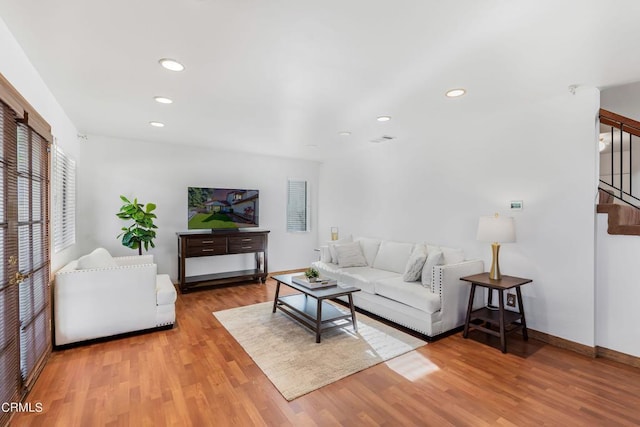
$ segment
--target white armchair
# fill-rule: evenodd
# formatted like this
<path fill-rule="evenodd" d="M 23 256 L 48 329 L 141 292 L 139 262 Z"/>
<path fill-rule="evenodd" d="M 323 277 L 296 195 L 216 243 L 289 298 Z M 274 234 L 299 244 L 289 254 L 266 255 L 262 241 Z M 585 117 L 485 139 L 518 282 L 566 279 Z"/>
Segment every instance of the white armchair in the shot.
<path fill-rule="evenodd" d="M 175 321 L 175 311 L 176 291 L 168 275 L 157 275 L 157 265 L 153 263 L 153 255 L 118 257 L 112 258 L 105 249 L 98 249 L 91 254 L 69 263 L 55 274 L 54 293 L 54 333 L 56 346 L 132 332 L 157 328 L 171 328 Z"/>

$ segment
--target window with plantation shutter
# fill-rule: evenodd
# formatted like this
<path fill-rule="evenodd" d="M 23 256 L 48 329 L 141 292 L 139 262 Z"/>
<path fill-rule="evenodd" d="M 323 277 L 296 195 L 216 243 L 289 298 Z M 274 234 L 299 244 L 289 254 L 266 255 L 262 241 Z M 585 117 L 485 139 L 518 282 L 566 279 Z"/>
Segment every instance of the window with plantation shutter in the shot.
<path fill-rule="evenodd" d="M 287 232 L 305 232 L 310 231 L 309 222 L 309 209 L 308 186 L 307 181 L 301 180 L 288 180 L 287 195 Z"/>
<path fill-rule="evenodd" d="M 53 231 L 54 251 L 58 252 L 76 243 L 76 223 L 75 209 L 76 181 L 75 183 L 76 170 L 75 161 L 66 156 L 62 149 L 56 145 L 53 154 L 52 189 Z"/>

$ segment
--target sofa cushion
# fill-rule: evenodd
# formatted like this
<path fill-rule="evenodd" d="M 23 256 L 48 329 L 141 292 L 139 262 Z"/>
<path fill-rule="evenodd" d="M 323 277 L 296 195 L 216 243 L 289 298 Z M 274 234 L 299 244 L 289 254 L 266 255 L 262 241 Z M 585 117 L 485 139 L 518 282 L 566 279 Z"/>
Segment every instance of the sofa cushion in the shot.
<path fill-rule="evenodd" d="M 342 269 L 342 273 L 340 279 L 341 284 L 349 286 L 354 286 L 359 288 L 364 292 L 371 294 L 375 294 L 375 286 L 376 281 L 389 278 L 397 277 L 402 278 L 398 274 L 383 270 L 374 269 L 370 267 L 351 267 Z"/>
<path fill-rule="evenodd" d="M 413 249 L 414 244 L 389 241 L 383 241 L 380 246 L 373 265 L 374 268 L 389 271 L 395 272 L 401 275 L 404 273 L 406 266 Z"/>
<path fill-rule="evenodd" d="M 464 261 L 464 251 L 461 249 L 446 247 L 440 247 L 441 252 L 442 250 L 444 260 L 443 261 L 444 264 L 456 264 Z"/>
<path fill-rule="evenodd" d="M 331 261 L 330 262 L 334 264 L 338 264 L 337 253 L 335 247 L 336 245 L 341 244 L 350 243 L 353 241 L 352 236 L 348 236 L 348 237 L 341 239 L 333 241 L 328 242 L 328 245 L 331 257 Z"/>
<path fill-rule="evenodd" d="M 432 280 L 432 274 L 434 266 L 438 265 L 442 265 L 444 262 L 443 252 L 438 248 L 429 246 L 427 258 L 422 271 L 421 282 L 424 287 L 431 288 Z"/>
<path fill-rule="evenodd" d="M 405 270 L 403 276 L 403 280 L 407 282 L 415 281 L 420 279 L 422 270 L 424 265 L 427 258 L 427 249 L 426 245 L 421 244 L 417 244 L 414 249 L 406 265 Z"/>
<path fill-rule="evenodd" d="M 330 263 L 326 263 L 319 261 L 311 263 L 311 267 L 316 268 L 319 273 L 321 278 L 329 278 L 333 279 L 340 280 L 342 273 L 342 269 L 338 265 Z"/>
<path fill-rule="evenodd" d="M 404 282 L 401 277 L 378 280 L 375 285 L 375 292 L 377 294 L 423 311 L 427 313 L 434 313 L 441 309 L 441 303 L 439 295 L 433 294 L 429 288 L 422 286 L 420 282 Z"/>
<path fill-rule="evenodd" d="M 115 267 L 119 266 L 107 250 L 103 248 L 97 248 L 92 252 L 79 258 L 77 264 L 77 269 L 80 270 L 88 269 L 105 268 Z"/>
<path fill-rule="evenodd" d="M 377 239 L 362 237 L 354 239 L 359 242 L 368 265 L 373 266 L 375 258 L 378 252 L 381 243 L 381 239 Z"/>
<path fill-rule="evenodd" d="M 364 256 L 359 242 L 352 242 L 343 244 L 335 245 L 336 253 L 337 253 L 338 265 L 343 268 L 350 267 L 367 266 L 366 260 Z"/>

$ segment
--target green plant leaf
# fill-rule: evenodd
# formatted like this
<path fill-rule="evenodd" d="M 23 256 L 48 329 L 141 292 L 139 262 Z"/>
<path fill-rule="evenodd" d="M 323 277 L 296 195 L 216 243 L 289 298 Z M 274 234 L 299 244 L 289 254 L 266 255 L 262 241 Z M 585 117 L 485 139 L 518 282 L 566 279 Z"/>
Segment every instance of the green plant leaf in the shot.
<path fill-rule="evenodd" d="M 121 206 L 119 212 L 115 215 L 122 220 L 133 221 L 126 227 L 122 227 L 121 232 L 117 237 L 122 239 L 122 245 L 132 249 L 138 249 L 144 247 L 147 251 L 149 246 L 156 247 L 153 241 L 156 237 L 156 232 L 153 230 L 158 228 L 152 221 L 158 217 L 151 212 L 158 207 L 153 203 L 142 204 L 138 203 L 138 199 L 134 197 L 133 202 L 121 195 L 120 198 L 125 204 Z"/>

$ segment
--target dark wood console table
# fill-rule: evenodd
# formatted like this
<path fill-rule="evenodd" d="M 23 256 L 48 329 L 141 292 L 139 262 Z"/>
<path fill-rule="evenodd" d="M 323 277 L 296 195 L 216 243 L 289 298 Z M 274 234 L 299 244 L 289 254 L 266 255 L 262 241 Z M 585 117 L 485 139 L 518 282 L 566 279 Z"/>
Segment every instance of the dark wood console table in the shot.
<path fill-rule="evenodd" d="M 187 292 L 197 287 L 218 285 L 258 279 L 264 283 L 268 275 L 267 265 L 268 237 L 269 230 L 259 230 L 249 229 L 247 230 L 240 230 L 205 232 L 182 232 L 176 233 L 178 238 L 178 270 L 179 284 L 181 292 Z M 210 257 L 222 255 L 255 253 L 255 269 L 222 272 L 193 276 L 187 276 L 185 267 L 186 259 L 196 257 Z"/>
<path fill-rule="evenodd" d="M 489 334 L 499 337 L 501 342 L 501 349 L 503 353 L 507 352 L 506 334 L 521 328 L 524 340 L 528 340 L 528 336 L 522 298 L 520 287 L 525 284 L 532 282 L 533 280 L 516 277 L 503 275 L 500 280 L 494 280 L 489 278 L 489 273 L 481 273 L 474 275 L 460 278 L 460 280 L 471 283 L 471 289 L 469 302 L 464 327 L 463 337 L 468 338 L 469 329 L 477 329 Z M 486 307 L 475 310 L 472 307 L 477 286 L 488 288 L 490 301 L 491 304 L 491 290 L 498 290 L 499 296 L 499 303 L 498 310 L 492 310 Z M 504 305 L 504 291 L 515 287 L 517 298 L 519 312 L 505 310 Z M 491 325 L 499 325 L 499 330 L 497 331 L 490 328 Z M 476 324 L 472 322 L 479 319 L 484 324 Z"/>

